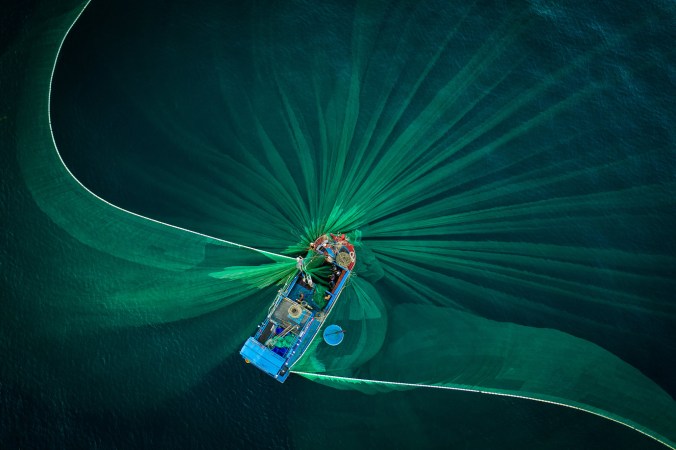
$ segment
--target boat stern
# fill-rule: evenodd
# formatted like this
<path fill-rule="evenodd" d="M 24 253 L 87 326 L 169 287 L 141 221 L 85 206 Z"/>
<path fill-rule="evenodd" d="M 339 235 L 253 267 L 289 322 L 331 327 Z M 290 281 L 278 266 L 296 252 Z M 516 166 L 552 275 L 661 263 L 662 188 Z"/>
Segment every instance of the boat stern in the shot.
<path fill-rule="evenodd" d="M 274 352 L 262 344 L 252 337 L 250 337 L 239 352 L 246 362 L 252 364 L 274 378 L 283 383 L 289 375 L 288 367 L 286 364 L 287 360 Z"/>

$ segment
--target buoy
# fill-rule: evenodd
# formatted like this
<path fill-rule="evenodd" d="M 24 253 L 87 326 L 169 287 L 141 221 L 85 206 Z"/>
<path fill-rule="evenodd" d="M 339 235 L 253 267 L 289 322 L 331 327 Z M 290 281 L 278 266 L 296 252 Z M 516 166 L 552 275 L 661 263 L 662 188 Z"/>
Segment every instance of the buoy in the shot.
<path fill-rule="evenodd" d="M 332 346 L 336 346 L 342 342 L 344 338 L 344 330 L 339 326 L 335 324 L 332 324 L 325 329 L 323 335 L 324 340 L 327 344 Z"/>

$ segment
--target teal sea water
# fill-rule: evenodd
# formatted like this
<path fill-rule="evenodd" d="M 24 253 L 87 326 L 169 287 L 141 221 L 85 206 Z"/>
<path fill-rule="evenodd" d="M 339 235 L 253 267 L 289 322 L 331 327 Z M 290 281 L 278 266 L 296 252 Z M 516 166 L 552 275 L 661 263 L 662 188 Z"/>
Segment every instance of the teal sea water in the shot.
<path fill-rule="evenodd" d="M 584 6 L 570 2 L 476 3 L 391 1 L 315 2 L 94 2 L 38 1 L 14 5 L 3 18 L 0 67 L 3 94 L 0 113 L 1 160 L 0 447 L 5 448 L 551 448 L 673 448 L 676 441 L 676 240 L 675 67 L 676 9 L 668 2 L 604 2 Z M 336 349 L 316 342 L 283 386 L 243 363 L 236 352 L 266 311 L 280 280 L 293 269 L 293 259 L 318 233 L 346 231 L 358 246 L 357 275 L 330 319 L 347 329 L 345 341 Z"/>

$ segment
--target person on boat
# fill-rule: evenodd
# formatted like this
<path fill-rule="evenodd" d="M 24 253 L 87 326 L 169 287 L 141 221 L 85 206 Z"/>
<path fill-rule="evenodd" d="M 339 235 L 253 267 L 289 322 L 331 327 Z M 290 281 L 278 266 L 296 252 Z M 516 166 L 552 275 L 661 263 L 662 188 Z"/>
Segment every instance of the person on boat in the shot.
<path fill-rule="evenodd" d="M 299 255 L 296 259 L 297 263 L 296 262 L 296 267 L 298 270 L 302 270 L 303 264 L 303 258 L 300 256 Z"/>

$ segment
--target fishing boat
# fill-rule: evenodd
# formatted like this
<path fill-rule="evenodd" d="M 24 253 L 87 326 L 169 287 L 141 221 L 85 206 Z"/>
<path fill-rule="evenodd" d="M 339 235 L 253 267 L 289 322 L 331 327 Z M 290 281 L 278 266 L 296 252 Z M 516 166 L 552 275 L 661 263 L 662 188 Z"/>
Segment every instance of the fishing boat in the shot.
<path fill-rule="evenodd" d="M 253 336 L 248 338 L 240 352 L 244 360 L 282 383 L 286 380 L 292 367 L 303 355 L 317 335 L 336 303 L 347 283 L 356 262 L 356 257 L 354 247 L 343 234 L 339 235 L 330 234 L 320 236 L 312 243 L 306 256 L 297 258 L 297 271 L 278 292 L 264 319 Z M 307 267 L 316 275 L 314 281 Z"/>

